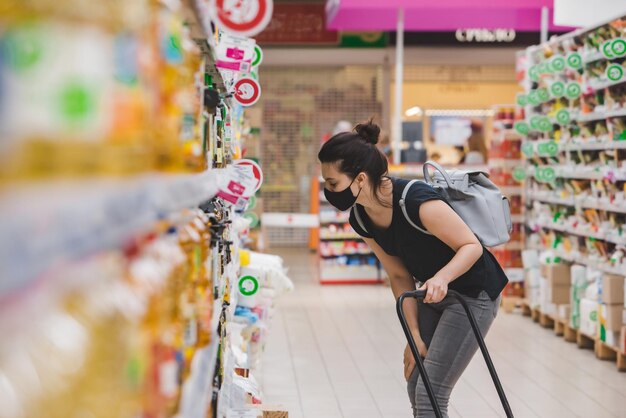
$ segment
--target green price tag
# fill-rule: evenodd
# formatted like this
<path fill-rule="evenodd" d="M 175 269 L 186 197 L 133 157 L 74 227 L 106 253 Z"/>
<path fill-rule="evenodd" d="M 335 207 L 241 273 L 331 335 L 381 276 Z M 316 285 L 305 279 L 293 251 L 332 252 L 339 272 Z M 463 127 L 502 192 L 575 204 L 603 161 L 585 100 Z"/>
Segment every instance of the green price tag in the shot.
<path fill-rule="evenodd" d="M 568 125 L 571 119 L 569 111 L 564 109 L 562 109 L 557 112 L 556 117 L 557 122 L 561 125 Z"/>
<path fill-rule="evenodd" d="M 247 212 L 242 216 L 245 218 L 249 220 L 250 220 L 250 228 L 256 228 L 259 224 L 259 219 L 256 213 L 252 212 Z"/>
<path fill-rule="evenodd" d="M 554 70 L 556 72 L 560 72 L 564 70 L 566 66 L 566 62 L 564 57 L 560 56 L 556 56 L 552 58 L 551 62 L 551 66 Z"/>
<path fill-rule="evenodd" d="M 601 49 L 603 56 L 608 59 L 612 59 L 615 57 L 612 50 L 612 46 L 613 40 L 609 40 L 607 41 L 606 41 L 602 44 Z"/>
<path fill-rule="evenodd" d="M 552 84 L 550 88 L 550 91 L 553 97 L 558 98 L 563 97 L 565 94 L 565 85 L 564 83 L 559 81 Z"/>
<path fill-rule="evenodd" d="M 528 135 L 529 131 L 530 133 L 530 129 L 529 124 L 523 121 L 519 121 L 515 123 L 515 130 L 522 135 Z"/>
<path fill-rule="evenodd" d="M 533 156 L 535 151 L 534 150 L 534 146 L 532 142 L 527 141 L 522 144 L 521 150 L 524 155 L 529 158 Z"/>
<path fill-rule="evenodd" d="M 551 167 L 545 167 L 543 170 L 543 181 L 547 183 L 550 183 L 554 181 L 556 177 L 556 173 L 554 169 Z"/>
<path fill-rule="evenodd" d="M 238 283 L 239 289 L 242 295 L 247 296 L 252 296 L 257 292 L 259 288 L 259 284 L 258 279 L 252 276 L 248 275 L 240 278 Z"/>
<path fill-rule="evenodd" d="M 543 116 L 537 115 L 533 116 L 532 116 L 530 120 L 530 125 L 531 129 L 536 130 L 540 130 L 540 124 L 542 117 Z"/>
<path fill-rule="evenodd" d="M 263 59 L 263 52 L 260 46 L 259 45 L 255 45 L 254 50 L 254 57 L 252 61 L 252 67 L 256 67 L 262 63 Z"/>
<path fill-rule="evenodd" d="M 545 117 L 543 117 L 539 122 L 538 126 L 540 131 L 544 132 L 548 132 L 552 131 L 553 126 L 552 123 L 549 118 Z"/>
<path fill-rule="evenodd" d="M 621 38 L 620 38 L 613 40 L 611 45 L 611 49 L 615 57 L 621 57 L 626 55 L 626 40 Z"/>
<path fill-rule="evenodd" d="M 542 183 L 544 182 L 543 173 L 543 168 L 541 167 L 536 167 L 535 170 L 534 177 L 536 181 Z"/>
<path fill-rule="evenodd" d="M 518 182 L 522 182 L 524 181 L 526 176 L 526 172 L 524 168 L 522 167 L 515 167 L 512 174 L 515 181 L 516 180 Z"/>
<path fill-rule="evenodd" d="M 624 69 L 621 65 L 617 64 L 612 64 L 608 66 L 606 70 L 606 74 L 607 78 L 611 81 L 617 81 L 621 80 L 624 76 Z"/>
<path fill-rule="evenodd" d="M 527 105 L 528 103 L 528 98 L 525 94 L 519 93 L 516 96 L 516 102 L 518 106 L 523 107 Z"/>
<path fill-rule="evenodd" d="M 257 203 L 257 199 L 256 196 L 252 195 L 249 199 L 248 204 L 246 208 L 246 210 L 252 210 L 256 207 Z"/>
<path fill-rule="evenodd" d="M 546 102 L 550 100 L 550 95 L 547 89 L 548 88 L 541 88 L 537 90 L 537 93 L 539 98 L 542 103 Z"/>
<path fill-rule="evenodd" d="M 571 82 L 567 84 L 566 89 L 566 96 L 570 99 L 575 99 L 579 97 L 582 93 L 581 87 L 579 83 L 575 82 Z"/>
<path fill-rule="evenodd" d="M 529 77 L 534 81 L 539 81 L 539 77 L 538 66 L 536 65 L 532 65 L 528 71 Z"/>
<path fill-rule="evenodd" d="M 552 157 L 556 156 L 559 152 L 559 148 L 558 144 L 554 141 L 549 141 L 546 145 L 546 151 L 548 155 Z"/>
<path fill-rule="evenodd" d="M 540 104 L 541 103 L 537 90 L 531 90 L 528 96 L 528 100 L 531 105 L 536 106 Z"/>
<path fill-rule="evenodd" d="M 570 68 L 578 70 L 578 69 L 582 68 L 582 59 L 580 54 L 575 52 L 570 54 L 567 57 L 567 64 Z"/>

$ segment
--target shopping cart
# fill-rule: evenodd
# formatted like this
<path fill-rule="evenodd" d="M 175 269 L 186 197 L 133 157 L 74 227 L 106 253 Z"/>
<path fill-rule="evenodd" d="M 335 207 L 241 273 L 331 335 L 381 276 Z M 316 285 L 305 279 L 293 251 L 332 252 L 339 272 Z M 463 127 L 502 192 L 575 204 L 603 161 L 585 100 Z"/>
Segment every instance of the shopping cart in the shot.
<path fill-rule="evenodd" d="M 397 300 L 396 308 L 404 332 L 416 362 L 419 372 L 428 395 L 436 417 L 443 418 L 440 408 L 436 399 L 430 382 L 425 370 L 422 358 L 419 354 L 416 344 L 410 331 L 404 314 L 403 303 L 406 298 L 414 298 L 418 300 L 423 300 L 427 294 L 426 290 L 417 290 L 403 293 Z M 446 297 L 451 297 L 457 299 L 464 309 L 466 313 L 488 368 L 506 414 L 507 418 L 512 418 L 513 414 L 486 346 L 482 334 L 470 309 L 463 297 L 458 293 L 449 289 Z"/>

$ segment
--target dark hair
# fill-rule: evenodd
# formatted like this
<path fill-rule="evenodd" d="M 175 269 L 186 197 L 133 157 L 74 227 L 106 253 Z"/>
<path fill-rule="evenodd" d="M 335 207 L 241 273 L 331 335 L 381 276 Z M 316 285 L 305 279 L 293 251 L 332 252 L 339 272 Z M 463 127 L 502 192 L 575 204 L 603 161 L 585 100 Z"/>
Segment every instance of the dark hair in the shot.
<path fill-rule="evenodd" d="M 381 128 L 370 119 L 367 123 L 357 124 L 351 132 L 342 132 L 335 135 L 322 145 L 317 157 L 321 163 L 333 163 L 338 162 L 339 171 L 353 179 L 361 172 L 367 173 L 375 197 L 379 203 L 388 206 L 379 196 L 379 191 L 383 180 L 388 172 L 388 162 L 386 156 L 375 146 L 378 142 Z"/>

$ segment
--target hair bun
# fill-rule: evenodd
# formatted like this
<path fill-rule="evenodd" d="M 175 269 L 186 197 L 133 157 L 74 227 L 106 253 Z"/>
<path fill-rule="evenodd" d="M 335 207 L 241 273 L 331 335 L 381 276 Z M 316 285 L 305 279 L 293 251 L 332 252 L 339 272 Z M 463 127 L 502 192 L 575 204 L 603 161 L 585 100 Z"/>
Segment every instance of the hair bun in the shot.
<path fill-rule="evenodd" d="M 370 119 L 367 123 L 357 124 L 354 129 L 355 132 L 368 143 L 375 145 L 378 143 L 379 139 L 380 131 L 380 127 L 371 120 Z"/>

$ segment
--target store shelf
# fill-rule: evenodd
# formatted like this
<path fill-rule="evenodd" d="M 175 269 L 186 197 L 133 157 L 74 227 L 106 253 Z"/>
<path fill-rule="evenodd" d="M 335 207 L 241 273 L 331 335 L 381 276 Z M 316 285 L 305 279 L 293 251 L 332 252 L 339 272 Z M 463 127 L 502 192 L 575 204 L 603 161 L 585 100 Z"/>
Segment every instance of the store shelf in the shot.
<path fill-rule="evenodd" d="M 590 232 L 581 231 L 571 228 L 564 227 L 560 225 L 551 224 L 529 223 L 527 226 L 532 229 L 539 227 L 543 229 L 547 229 L 571 235 L 574 235 L 582 237 L 591 238 L 619 245 L 626 245 L 626 237 L 618 238 Z"/>
<path fill-rule="evenodd" d="M 323 241 L 333 242 L 342 241 L 361 241 L 364 239 L 363 238 L 357 235 L 349 237 L 320 237 L 320 240 Z"/>
<path fill-rule="evenodd" d="M 378 283 L 381 277 L 380 272 L 376 266 L 366 265 L 353 266 L 346 265 L 342 266 L 322 266 L 320 270 L 320 282 L 324 284 L 373 283 Z"/>
<path fill-rule="evenodd" d="M 369 256 L 376 255 L 372 252 L 365 252 L 361 253 L 348 253 L 344 254 L 324 255 L 320 255 L 321 258 L 326 259 L 330 259 L 342 257 L 354 257 L 365 256 Z"/>
<path fill-rule="evenodd" d="M 66 182 L 62 184 L 26 187 L 5 190 L 5 197 L 0 204 L 0 215 L 5 222 L 0 223 L 0 236 L 12 238 L 0 247 L 0 296 L 29 284 L 35 278 L 51 267 L 68 261 L 75 260 L 103 250 L 120 247 L 131 237 L 149 228 L 162 216 L 195 206 L 213 197 L 217 192 L 218 179 L 224 174 L 224 170 L 212 170 L 201 174 L 187 175 L 151 175 L 132 180 Z"/>
<path fill-rule="evenodd" d="M 587 85 L 591 91 L 596 92 L 602 90 L 622 84 L 626 82 L 626 78 L 616 81 L 605 81 L 593 80 L 589 80 Z M 584 88 L 583 91 L 585 90 Z"/>
<path fill-rule="evenodd" d="M 617 150 L 621 150 L 626 149 L 626 141 L 606 141 L 602 142 L 589 142 L 585 143 L 579 142 L 569 142 L 560 146 L 561 150 L 566 151 L 594 151 Z"/>
<path fill-rule="evenodd" d="M 517 167 L 522 164 L 522 159 L 508 159 L 494 158 L 490 158 L 488 162 L 489 168 L 508 168 L 512 169 Z"/>
<path fill-rule="evenodd" d="M 577 253 L 576 254 L 566 253 L 565 251 L 548 247 L 532 245 L 527 248 L 539 251 L 551 251 L 558 257 L 566 261 L 587 266 L 606 273 L 613 274 L 626 277 L 626 271 L 624 267 L 616 267 L 609 265 L 606 261 L 594 260 Z"/>
<path fill-rule="evenodd" d="M 596 201 L 597 202 L 572 198 L 567 199 L 548 196 L 543 196 L 529 193 L 527 197 L 531 200 L 539 201 L 544 203 L 568 206 L 575 207 L 579 207 L 585 209 L 593 209 L 610 212 L 626 214 L 626 205 L 620 206 L 609 204 L 602 204 Z"/>
<path fill-rule="evenodd" d="M 608 177 L 612 177 L 616 181 L 626 181 L 626 175 L 614 175 L 614 169 L 607 167 L 600 168 L 587 166 L 583 167 L 573 166 L 565 166 L 554 165 L 550 166 L 555 169 L 555 177 L 559 178 L 568 179 L 593 180 L 601 180 Z M 535 167 L 529 167 L 527 170 L 527 178 L 533 178 L 535 174 Z"/>
<path fill-rule="evenodd" d="M 393 165 L 389 167 L 389 174 L 397 176 L 410 176 L 416 178 L 424 178 L 423 171 L 423 164 L 417 164 L 415 165 L 409 165 L 393 166 Z M 489 165 L 458 165 L 456 166 L 447 166 L 443 167 L 447 170 L 452 171 L 458 170 L 461 171 L 474 171 L 489 172 Z"/>
<path fill-rule="evenodd" d="M 506 196 L 514 196 L 523 195 L 524 191 L 524 188 L 520 186 L 501 186 L 500 189 L 501 193 Z"/>
<path fill-rule="evenodd" d="M 626 117 L 626 109 L 618 109 L 616 110 L 602 112 L 582 113 L 578 115 L 575 119 L 579 122 L 584 122 L 582 123 L 588 122 L 607 119 L 612 118 Z"/>
<path fill-rule="evenodd" d="M 605 60 L 606 58 L 602 53 L 602 52 L 595 50 L 597 51 L 588 51 L 584 53 L 581 54 L 582 61 L 584 65 L 585 65 L 601 60 Z"/>

